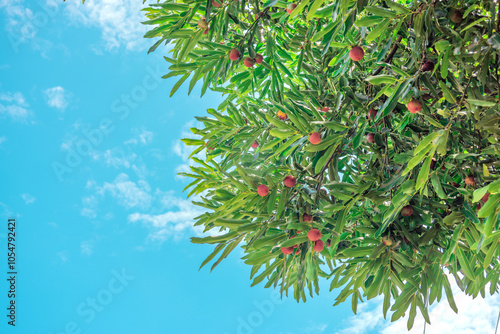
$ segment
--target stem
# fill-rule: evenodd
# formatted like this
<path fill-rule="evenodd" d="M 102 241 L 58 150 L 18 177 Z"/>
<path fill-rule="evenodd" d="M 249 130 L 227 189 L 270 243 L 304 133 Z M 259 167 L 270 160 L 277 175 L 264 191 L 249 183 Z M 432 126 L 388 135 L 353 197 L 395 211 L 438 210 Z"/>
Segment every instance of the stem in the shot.
<path fill-rule="evenodd" d="M 392 59 L 397 51 L 397 50 L 402 39 L 402 36 L 398 36 L 398 37 L 390 53 L 384 61 L 385 63 L 389 63 L 393 60 Z M 373 75 L 377 75 L 382 71 L 383 67 L 384 66 L 380 66 L 373 74 Z"/>

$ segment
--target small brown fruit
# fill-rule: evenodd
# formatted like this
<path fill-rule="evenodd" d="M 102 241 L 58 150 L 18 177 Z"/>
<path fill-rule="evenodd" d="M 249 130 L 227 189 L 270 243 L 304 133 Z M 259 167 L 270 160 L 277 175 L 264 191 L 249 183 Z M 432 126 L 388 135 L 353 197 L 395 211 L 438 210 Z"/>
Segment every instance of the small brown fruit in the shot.
<path fill-rule="evenodd" d="M 285 186 L 290 188 L 295 186 L 296 182 L 295 176 L 289 175 L 287 176 L 286 176 L 284 180 L 284 184 Z"/>
<path fill-rule="evenodd" d="M 255 62 L 255 60 L 249 57 L 248 57 L 244 59 L 244 66 L 247 66 L 245 67 L 250 68 L 254 66 Z"/>
<path fill-rule="evenodd" d="M 281 250 L 283 254 L 287 255 L 292 254 L 294 248 L 292 247 L 281 247 Z"/>
<path fill-rule="evenodd" d="M 259 184 L 257 191 L 259 196 L 263 197 L 267 196 L 269 192 L 269 188 L 265 185 L 261 184 L 260 186 Z"/>
<path fill-rule="evenodd" d="M 297 6 L 296 4 L 292 3 L 293 4 L 289 4 L 287 7 L 286 11 L 289 15 Z"/>
<path fill-rule="evenodd" d="M 410 206 L 406 206 L 402 208 L 401 212 L 402 216 L 408 217 L 412 215 L 413 211 L 413 208 Z"/>
<path fill-rule="evenodd" d="M 431 60 L 427 60 L 423 62 L 420 68 L 421 71 L 424 72 L 432 72 L 434 69 L 434 62 L 430 61 Z"/>
<path fill-rule="evenodd" d="M 229 54 L 229 58 L 233 61 L 235 61 L 239 59 L 240 55 L 239 50 L 237 49 L 232 49 Z"/>
<path fill-rule="evenodd" d="M 313 219 L 312 216 L 306 213 L 303 216 L 303 222 L 308 223 L 312 223 Z"/>
<path fill-rule="evenodd" d="M 364 56 L 364 52 L 363 48 L 359 46 L 356 46 L 352 48 L 349 53 L 349 56 L 352 60 L 357 62 L 358 61 L 362 60 Z"/>
<path fill-rule="evenodd" d="M 288 118 L 287 114 L 281 111 L 279 111 L 277 112 L 277 116 L 280 120 L 284 120 L 288 119 Z"/>
<path fill-rule="evenodd" d="M 416 100 L 413 100 L 408 103 L 407 107 L 411 114 L 412 113 L 417 113 L 421 111 L 422 109 L 422 104 L 420 101 Z"/>
<path fill-rule="evenodd" d="M 258 64 L 261 64 L 263 61 L 263 56 L 261 54 L 257 54 L 255 58 L 255 62 Z"/>
<path fill-rule="evenodd" d="M 319 252 L 321 252 L 324 248 L 324 242 L 321 240 L 319 240 L 315 242 L 314 247 L 313 246 L 314 251 Z"/>
<path fill-rule="evenodd" d="M 465 178 L 465 184 L 468 185 L 473 186 L 475 185 L 475 181 L 474 176 L 470 175 Z"/>
<path fill-rule="evenodd" d="M 202 29 L 204 29 L 208 28 L 208 25 L 205 18 L 200 18 L 198 22 L 198 27 Z"/>
<path fill-rule="evenodd" d="M 321 239 L 321 232 L 317 229 L 311 229 L 308 233 L 308 239 L 311 241 L 317 241 Z"/>
<path fill-rule="evenodd" d="M 320 134 L 318 132 L 314 132 L 310 134 L 309 139 L 310 143 L 314 145 L 321 143 L 322 139 Z"/>
<path fill-rule="evenodd" d="M 367 138 L 367 142 L 370 143 L 374 143 L 375 141 L 375 134 L 373 133 L 369 133 L 366 138 Z"/>
<path fill-rule="evenodd" d="M 324 107 L 320 110 L 323 112 L 329 112 L 332 110 L 327 106 Z"/>
<path fill-rule="evenodd" d="M 463 20 L 463 13 L 459 10 L 455 9 L 451 12 L 450 19 L 451 21 L 456 24 L 460 24 Z"/>
<path fill-rule="evenodd" d="M 392 236 L 388 237 L 389 236 L 385 236 L 382 238 L 382 242 L 387 246 L 391 246 L 393 244 L 394 240 Z"/>
<path fill-rule="evenodd" d="M 376 110 L 373 108 L 372 108 L 368 110 L 367 115 L 368 119 L 373 121 L 373 119 L 374 121 L 377 114 L 377 110 Z"/>

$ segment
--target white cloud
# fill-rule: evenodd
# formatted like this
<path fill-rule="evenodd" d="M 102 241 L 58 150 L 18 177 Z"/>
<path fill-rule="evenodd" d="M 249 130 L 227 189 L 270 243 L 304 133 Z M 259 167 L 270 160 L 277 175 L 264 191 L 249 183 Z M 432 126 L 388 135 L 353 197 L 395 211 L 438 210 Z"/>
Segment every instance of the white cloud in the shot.
<path fill-rule="evenodd" d="M 68 261 L 69 257 L 70 256 L 68 251 L 63 251 L 56 253 L 56 254 L 59 260 L 62 264 L 66 263 Z"/>
<path fill-rule="evenodd" d="M 5 93 L 0 93 L 0 115 L 5 115 L 10 117 L 14 121 L 25 122 L 27 118 L 31 115 L 31 112 L 27 109 L 29 106 L 21 92 L 10 93 L 12 92 L 7 92 Z"/>
<path fill-rule="evenodd" d="M 22 199 L 24 200 L 26 204 L 31 204 L 35 202 L 36 198 L 27 193 L 25 193 L 21 195 Z"/>
<path fill-rule="evenodd" d="M 173 195 L 173 192 L 160 193 L 160 202 L 164 212 L 159 214 L 144 213 L 136 212 L 129 215 L 128 220 L 132 223 L 141 223 L 150 229 L 149 238 L 154 241 L 164 241 L 170 237 L 178 239 L 183 235 L 185 231 L 190 230 L 194 231 L 197 235 L 201 235 L 203 231 L 203 227 L 194 227 L 194 218 L 204 213 L 205 209 L 193 205 L 191 201 L 179 198 Z"/>
<path fill-rule="evenodd" d="M 88 240 L 90 241 L 85 241 L 81 242 L 80 247 L 81 245 L 81 253 L 88 256 L 92 255 L 94 246 L 92 241 Z"/>
<path fill-rule="evenodd" d="M 139 143 L 146 145 L 150 144 L 153 141 L 154 133 L 143 128 L 142 129 L 133 131 L 137 134 L 134 137 L 124 142 L 126 144 L 131 144 L 136 145 Z"/>
<path fill-rule="evenodd" d="M 69 95 L 62 86 L 58 86 L 56 87 L 50 88 L 45 90 L 44 93 L 46 96 L 47 100 L 47 104 L 51 107 L 58 109 L 63 112 L 67 107 L 68 105 Z"/>
<path fill-rule="evenodd" d="M 103 161 L 108 167 L 123 168 L 130 168 L 133 164 L 137 157 L 135 153 L 126 154 L 123 150 L 116 148 L 112 149 L 109 149 L 104 152 L 92 151 L 91 154 L 92 159 L 98 161 Z"/>
<path fill-rule="evenodd" d="M 148 30 L 148 26 L 142 25 L 141 22 L 146 20 L 141 9 L 147 6 L 140 1 L 134 0 L 101 0 L 97 1 L 86 1 L 83 6 L 80 1 L 69 2 L 67 5 L 67 11 L 72 20 L 87 26 L 96 27 L 100 29 L 107 51 L 124 46 L 128 50 L 141 51 L 147 48 L 150 43 L 143 38 L 144 34 Z"/>

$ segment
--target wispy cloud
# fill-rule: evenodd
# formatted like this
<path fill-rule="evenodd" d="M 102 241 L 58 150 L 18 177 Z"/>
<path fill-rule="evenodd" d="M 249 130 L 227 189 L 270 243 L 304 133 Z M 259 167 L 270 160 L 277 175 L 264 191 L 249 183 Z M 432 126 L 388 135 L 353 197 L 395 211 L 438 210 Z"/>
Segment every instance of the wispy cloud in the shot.
<path fill-rule="evenodd" d="M 138 144 L 147 145 L 153 142 L 154 133 L 145 129 L 146 128 L 142 128 L 138 130 L 137 129 L 132 132 L 136 133 L 134 137 L 124 142 L 125 144 L 129 144 L 136 145 Z"/>
<path fill-rule="evenodd" d="M 55 108 L 61 111 L 63 111 L 67 108 L 69 99 L 69 94 L 63 87 L 59 86 L 58 86 L 56 87 L 55 87 L 44 90 L 44 94 L 46 95 L 47 101 L 48 106 Z"/>
<path fill-rule="evenodd" d="M 128 169 L 132 166 L 137 157 L 136 153 L 126 153 L 121 149 L 115 148 L 113 149 L 109 149 L 103 152 L 95 151 L 91 151 L 91 156 L 94 161 L 101 161 L 105 163 L 109 167 L 120 168 L 124 168 Z"/>
<path fill-rule="evenodd" d="M 24 200 L 26 204 L 31 204 L 35 202 L 36 198 L 31 195 L 27 193 L 23 193 L 21 196 L 23 200 Z"/>
<path fill-rule="evenodd" d="M 105 48 L 108 50 L 124 47 L 128 50 L 135 51 L 143 51 L 149 43 L 143 37 L 148 27 L 139 23 L 145 20 L 141 9 L 147 6 L 140 1 L 132 0 L 104 0 L 87 2 L 83 6 L 79 0 L 68 3 L 67 10 L 70 17 L 76 22 L 88 26 L 96 27 L 100 29 L 102 34 L 102 38 L 105 44 Z"/>
<path fill-rule="evenodd" d="M 0 114 L 10 118 L 14 121 L 21 122 L 26 122 L 27 118 L 32 114 L 28 109 L 29 106 L 24 97 L 22 93 L 18 92 L 13 93 L 9 92 L 0 93 Z"/>
<path fill-rule="evenodd" d="M 89 240 L 87 241 L 86 241 L 81 242 L 80 246 L 81 248 L 81 252 L 84 256 L 85 255 L 89 256 L 93 254 L 94 245 L 93 241 Z"/>

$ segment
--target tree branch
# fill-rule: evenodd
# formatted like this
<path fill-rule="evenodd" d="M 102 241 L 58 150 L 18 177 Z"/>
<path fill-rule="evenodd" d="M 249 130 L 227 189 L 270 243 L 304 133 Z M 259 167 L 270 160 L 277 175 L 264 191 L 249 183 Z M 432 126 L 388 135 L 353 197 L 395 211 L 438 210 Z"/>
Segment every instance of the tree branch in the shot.
<path fill-rule="evenodd" d="M 386 63 L 390 63 L 396 52 L 402 39 L 402 36 L 398 36 L 398 37 L 390 53 L 384 61 Z M 373 74 L 373 75 L 377 75 L 382 71 L 383 67 L 384 66 L 380 66 Z"/>

